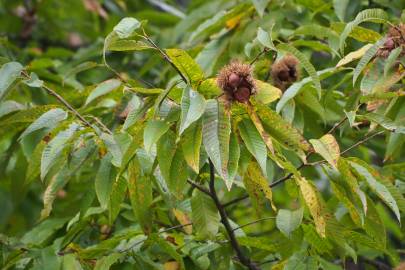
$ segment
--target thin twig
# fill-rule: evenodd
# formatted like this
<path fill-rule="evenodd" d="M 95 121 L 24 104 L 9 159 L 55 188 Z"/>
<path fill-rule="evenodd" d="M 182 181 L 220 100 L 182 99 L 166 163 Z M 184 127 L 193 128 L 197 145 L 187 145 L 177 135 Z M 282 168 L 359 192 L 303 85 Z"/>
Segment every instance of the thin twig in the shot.
<path fill-rule="evenodd" d="M 258 219 L 253 221 L 240 226 L 235 228 L 233 228 L 233 231 L 240 229 L 244 227 L 252 225 L 266 220 L 274 219 L 277 217 L 266 217 L 264 218 Z"/>
<path fill-rule="evenodd" d="M 158 234 L 160 234 L 173 230 L 181 228 L 192 225 L 192 223 L 188 223 L 186 224 L 182 224 L 176 225 L 166 229 L 159 231 Z M 147 240 L 145 239 L 139 241 L 134 243 L 134 244 L 127 248 L 120 251 L 118 252 L 120 253 L 124 253 L 132 249 L 138 245 L 141 244 Z"/>
<path fill-rule="evenodd" d="M 269 48 L 265 47 L 261 52 L 256 55 L 254 59 L 250 62 L 250 65 L 253 65 L 261 56 L 271 50 Z"/>
<path fill-rule="evenodd" d="M 341 152 L 341 156 L 342 155 L 346 153 L 356 147 L 366 142 L 372 138 L 379 135 L 383 134 L 386 131 L 384 130 L 378 132 L 368 136 L 354 144 L 348 148 Z"/>
<path fill-rule="evenodd" d="M 162 56 L 176 71 L 180 76 L 182 79 L 186 84 L 188 83 L 187 79 L 181 72 L 166 53 L 149 37 L 143 29 L 143 31 L 144 35 L 142 37 L 150 43 Z"/>
<path fill-rule="evenodd" d="M 42 88 L 49 94 L 53 96 L 69 110 L 84 124 L 89 127 L 93 129 L 94 129 L 90 122 L 87 121 L 75 108 L 71 105 L 61 96 L 53 90 L 44 84 L 40 87 Z M 21 74 L 27 78 L 27 79 L 31 79 L 31 77 L 24 71 L 23 70 Z"/>
<path fill-rule="evenodd" d="M 244 255 L 234 233 L 234 232 L 229 222 L 227 214 L 224 207 L 220 202 L 215 189 L 215 171 L 214 166 L 211 160 L 209 158 L 210 172 L 210 178 L 209 187 L 211 196 L 219 212 L 221 218 L 221 222 L 224 226 L 226 230 L 230 240 L 231 245 L 235 252 L 240 262 L 250 270 L 260 270 L 260 268 L 253 263 L 249 258 Z"/>

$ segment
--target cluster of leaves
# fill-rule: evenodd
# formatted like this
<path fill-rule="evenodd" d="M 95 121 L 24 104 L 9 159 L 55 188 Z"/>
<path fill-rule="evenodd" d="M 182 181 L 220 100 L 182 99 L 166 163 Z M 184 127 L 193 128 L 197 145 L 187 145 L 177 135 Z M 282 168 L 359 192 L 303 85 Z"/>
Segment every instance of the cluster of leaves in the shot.
<path fill-rule="evenodd" d="M 55 1 L 11 1 L 0 5 L 0 31 L 7 34 L 0 39 L 0 202 L 0 265 L 4 269 L 201 269 L 342 269 L 356 264 L 390 268 L 399 264 L 404 253 L 405 171 L 405 140 L 404 43 L 392 50 L 387 57 L 379 57 L 377 51 L 385 46 L 387 30 L 392 26 L 401 29 L 400 22 L 405 19 L 400 0 L 376 0 L 366 5 L 361 1 L 293 0 L 276 1 L 254 0 L 189 1 L 186 6 L 159 2 L 107 0 Z M 215 76 L 221 68 L 234 59 L 251 64 L 254 70 L 255 94 L 245 103 L 223 101 Z M 304 76 L 283 91 L 275 87 L 270 76 L 272 63 L 288 55 L 297 57 Z M 54 23 L 55 31 L 48 30 Z"/>

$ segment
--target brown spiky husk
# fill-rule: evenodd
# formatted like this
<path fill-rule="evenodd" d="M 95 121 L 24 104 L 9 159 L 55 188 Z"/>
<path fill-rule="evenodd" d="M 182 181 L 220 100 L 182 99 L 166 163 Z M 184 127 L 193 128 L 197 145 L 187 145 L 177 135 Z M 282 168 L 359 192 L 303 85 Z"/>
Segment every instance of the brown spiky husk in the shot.
<path fill-rule="evenodd" d="M 285 90 L 296 81 L 300 78 L 300 72 L 298 67 L 299 61 L 295 56 L 291 55 L 286 55 L 280 60 L 273 64 L 271 68 L 271 76 L 273 80 L 274 85 L 279 88 L 283 91 Z"/>
<path fill-rule="evenodd" d="M 389 29 L 386 37 L 387 39 L 383 46 L 378 50 L 376 54 L 378 57 L 387 58 L 391 52 L 393 50 L 399 47 L 402 47 L 400 55 L 401 57 L 405 55 L 405 24 L 401 22 L 398 26 L 393 26 Z"/>
<path fill-rule="evenodd" d="M 255 93 L 255 84 L 252 73 L 252 68 L 249 64 L 245 64 L 237 60 L 233 60 L 231 63 L 223 67 L 220 71 L 217 77 L 217 82 L 218 86 L 222 89 L 227 100 L 231 102 L 235 100 L 239 102 L 247 102 L 250 96 Z M 250 92 L 249 96 L 244 95 L 240 95 L 236 94 L 239 88 L 248 88 Z M 229 79 L 232 74 L 236 74 L 239 78 L 239 82 L 233 86 Z"/>

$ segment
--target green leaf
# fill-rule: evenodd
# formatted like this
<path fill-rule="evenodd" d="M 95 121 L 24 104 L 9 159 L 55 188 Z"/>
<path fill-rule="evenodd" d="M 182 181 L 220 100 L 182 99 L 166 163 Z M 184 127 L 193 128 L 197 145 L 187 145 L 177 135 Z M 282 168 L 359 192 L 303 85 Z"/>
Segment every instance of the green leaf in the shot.
<path fill-rule="evenodd" d="M 388 189 L 373 176 L 372 171 L 369 170 L 372 169 L 364 164 L 360 164 L 359 165 L 358 160 L 352 161 L 350 159 L 350 166 L 354 168 L 359 176 L 364 179 L 370 188 L 377 194 L 379 198 L 385 202 L 392 210 L 395 214 L 399 222 L 401 222 L 401 219 L 398 206 L 397 203 Z"/>
<path fill-rule="evenodd" d="M 25 106 L 15 101 L 11 100 L 7 100 L 5 101 L 0 103 L 0 118 L 9 114 L 13 112 L 19 111 L 25 109 Z"/>
<path fill-rule="evenodd" d="M 188 173 L 187 172 L 187 164 L 185 160 L 184 159 L 184 155 L 181 147 L 178 146 L 171 162 L 170 169 L 170 175 L 168 183 L 169 188 L 177 198 L 182 199 L 183 197 L 183 192 L 187 184 Z"/>
<path fill-rule="evenodd" d="M 29 79 L 23 81 L 24 83 L 30 87 L 37 88 L 38 88 L 42 87 L 44 83 L 43 81 L 39 79 L 38 75 L 36 73 L 32 72 Z"/>
<path fill-rule="evenodd" d="M 48 219 L 35 226 L 33 229 L 24 234 L 25 235 L 21 238 L 21 242 L 25 244 L 34 244 L 32 245 L 40 246 L 61 228 L 62 228 L 69 219 L 67 218 L 51 218 L 53 219 Z"/>
<path fill-rule="evenodd" d="M 348 5 L 350 1 L 348 0 L 333 0 L 333 5 L 335 13 L 340 20 L 340 21 L 344 22 L 345 21 L 346 13 L 348 6 Z"/>
<path fill-rule="evenodd" d="M 112 155 L 110 154 L 106 154 L 102 159 L 100 163 L 100 165 L 95 178 L 95 189 L 97 197 L 101 207 L 105 209 L 107 209 L 108 204 L 111 192 L 112 185 L 114 180 L 112 172 L 112 163 L 111 165 Z"/>
<path fill-rule="evenodd" d="M 111 254 L 110 254 L 101 258 L 102 259 L 97 260 L 94 270 L 109 270 L 111 266 L 115 263 L 125 255 L 124 253 L 113 253 Z"/>
<path fill-rule="evenodd" d="M 228 168 L 229 155 L 230 127 L 230 117 L 229 112 L 226 111 L 224 104 L 215 100 L 208 100 L 206 104 L 206 109 L 203 118 L 203 130 L 202 128 L 204 146 L 207 153 L 214 165 L 218 173 L 224 180 L 229 190 L 231 187 L 231 179 L 229 179 Z"/>
<path fill-rule="evenodd" d="M 266 173 L 267 163 L 267 149 L 265 144 L 262 138 L 254 125 L 250 119 L 244 119 L 238 123 L 238 128 L 241 136 L 246 146 L 249 151 L 255 158 L 261 168 L 262 172 Z"/>
<path fill-rule="evenodd" d="M 151 176 L 147 175 L 142 175 L 140 165 L 135 157 L 130 163 L 128 168 L 129 174 L 128 184 L 129 194 L 130 199 L 133 211 L 139 222 L 145 234 L 151 233 L 152 227 L 152 220 L 153 214 L 150 207 L 152 203 L 153 196 L 152 195 L 152 187 Z"/>
<path fill-rule="evenodd" d="M 108 44 L 107 49 L 110 51 L 138 51 L 142 50 L 151 49 L 152 47 L 143 42 L 134 40 L 124 40 L 121 39 L 117 40 L 113 40 Z"/>
<path fill-rule="evenodd" d="M 152 107 L 154 103 L 154 99 L 150 98 L 146 98 L 143 102 L 138 98 L 134 98 L 132 102 L 131 108 L 126 119 L 122 128 L 123 130 L 127 130 L 128 128 L 132 126 L 139 120 L 143 117 L 148 110 L 148 109 Z"/>
<path fill-rule="evenodd" d="M 145 149 L 149 154 L 151 151 L 152 147 L 160 138 L 160 137 L 168 131 L 170 126 L 169 124 L 163 121 L 159 120 L 150 120 L 152 121 L 148 121 L 144 130 L 144 143 Z"/>
<path fill-rule="evenodd" d="M 122 163 L 123 156 L 130 144 L 132 139 L 130 135 L 126 133 L 119 133 L 111 135 L 111 134 L 106 133 L 102 133 L 100 137 L 100 138 L 104 143 L 105 144 L 108 151 L 112 156 L 112 160 L 111 161 L 113 165 L 117 167 L 121 167 Z"/>
<path fill-rule="evenodd" d="M 265 9 L 270 1 L 271 0 L 251 0 L 251 1 L 253 4 L 260 17 L 263 17 Z"/>
<path fill-rule="evenodd" d="M 400 121 L 399 123 L 395 122 L 388 118 L 383 115 L 375 113 L 369 113 L 365 115 L 358 115 L 359 120 L 360 119 L 366 119 L 372 122 L 376 123 L 386 129 L 392 132 L 401 134 L 405 134 L 405 125 L 401 125 Z"/>
<path fill-rule="evenodd" d="M 122 19 L 121 20 L 113 29 L 114 31 L 118 36 L 120 38 L 126 38 L 132 35 L 134 31 L 138 29 L 141 25 L 141 24 L 137 19 L 130 17 L 126 17 Z"/>
<path fill-rule="evenodd" d="M 370 47 L 362 57 L 356 67 L 353 74 L 353 84 L 354 86 L 357 80 L 357 79 L 363 70 L 369 62 L 374 56 L 380 47 L 384 44 L 385 40 L 385 38 L 383 38 L 378 41 L 371 47 Z"/>
<path fill-rule="evenodd" d="M 200 149 L 202 141 L 202 121 L 199 120 L 190 125 L 184 132 L 182 138 L 182 148 L 184 155 L 184 157 L 188 165 L 197 173 L 199 172 L 200 162 Z"/>
<path fill-rule="evenodd" d="M 193 90 L 188 87 L 183 89 L 183 94 L 181 102 L 181 120 L 179 132 L 180 136 L 184 131 L 185 129 L 189 127 L 192 123 L 196 121 L 201 117 L 204 112 L 206 103 L 204 97 L 197 92 Z"/>
<path fill-rule="evenodd" d="M 310 256 L 307 256 L 306 252 L 298 252 L 289 258 L 284 268 L 284 270 L 318 270 L 319 268 L 317 262 L 315 258 Z"/>
<path fill-rule="evenodd" d="M 27 128 L 20 136 L 19 139 L 20 140 L 31 133 L 40 129 L 45 128 L 51 129 L 55 127 L 59 122 L 64 120 L 67 118 L 68 114 L 63 110 L 59 108 L 55 108 L 57 109 L 52 109 L 42 115 L 29 126 Z"/>
<path fill-rule="evenodd" d="M 257 93 L 254 96 L 255 100 L 259 102 L 264 104 L 268 104 L 280 98 L 282 94 L 282 91 L 278 88 L 268 83 L 259 80 L 255 80 L 256 88 Z"/>
<path fill-rule="evenodd" d="M 327 134 L 318 139 L 311 139 L 310 142 L 313 146 L 316 153 L 320 154 L 325 160 L 335 168 L 337 167 L 337 165 L 340 155 L 340 151 L 339 146 L 335 138 L 331 134 Z"/>
<path fill-rule="evenodd" d="M 302 221 L 303 215 L 303 208 L 300 208 L 300 209 L 292 211 L 287 209 L 280 209 L 277 214 L 276 221 L 277 228 L 288 237 L 291 237 L 291 233 L 299 227 Z"/>
<path fill-rule="evenodd" d="M 20 63 L 16 62 L 11 62 L 4 64 L 0 69 L 0 101 L 3 99 L 6 94 L 8 90 L 15 80 L 19 77 L 22 70 L 23 70 L 23 66 Z"/>
<path fill-rule="evenodd" d="M 276 50 L 275 46 L 274 46 L 271 35 L 260 27 L 258 29 L 257 35 L 257 39 L 261 44 L 267 48 L 269 48 L 273 50 Z M 274 25 L 273 23 L 272 26 L 270 28 L 270 32 L 271 34 Z"/>
<path fill-rule="evenodd" d="M 169 57 L 172 62 L 177 68 L 181 73 L 188 81 L 195 90 L 204 78 L 204 73 L 198 65 L 194 60 L 194 59 L 189 56 L 187 52 L 180 49 L 166 49 L 165 51 Z"/>
<path fill-rule="evenodd" d="M 53 165 L 54 165 L 57 158 L 61 153 L 66 146 L 69 140 L 78 129 L 79 125 L 73 122 L 69 127 L 69 128 L 65 130 L 58 133 L 49 143 L 45 148 L 42 154 L 41 161 L 41 179 L 43 180 Z"/>
<path fill-rule="evenodd" d="M 218 231 L 220 218 L 214 203 L 211 198 L 207 195 L 197 190 L 194 190 L 191 200 L 192 218 L 193 223 L 193 227 L 197 234 L 198 238 L 203 239 L 210 238 L 214 238 Z"/>
<path fill-rule="evenodd" d="M 125 178 L 123 177 L 118 177 L 113 183 L 108 206 L 109 214 L 108 216 L 109 224 L 112 225 L 117 217 L 119 213 L 121 208 L 121 204 L 124 200 L 126 196 L 127 186 L 127 182 Z"/>
<path fill-rule="evenodd" d="M 402 47 L 395 48 L 397 49 L 392 50 L 387 59 L 384 68 L 384 76 L 387 76 L 391 68 L 394 67 L 398 57 L 402 51 Z"/>
<path fill-rule="evenodd" d="M 357 14 L 356 18 L 352 21 L 347 24 L 346 25 L 340 37 L 340 49 L 343 54 L 344 51 L 345 41 L 346 39 L 353 30 L 353 28 L 364 22 L 372 22 L 383 23 L 387 21 L 388 17 L 385 11 L 384 10 L 375 8 L 376 9 L 368 9 L 364 10 Z"/>
<path fill-rule="evenodd" d="M 309 75 L 311 78 L 313 83 L 317 90 L 319 99 L 321 96 L 321 92 L 322 90 L 320 80 L 316 71 L 314 67 L 303 53 L 302 53 L 294 47 L 288 44 L 283 43 L 278 45 L 277 46 L 277 50 L 279 50 L 284 51 L 290 53 L 296 57 L 300 62 L 303 67 Z"/>
<path fill-rule="evenodd" d="M 90 94 L 87 98 L 85 104 L 86 105 L 87 105 L 94 100 L 118 88 L 121 84 L 121 83 L 119 80 L 115 79 L 110 79 L 99 84 Z"/>
<path fill-rule="evenodd" d="M 292 99 L 302 90 L 306 89 L 305 87 L 310 83 L 312 82 L 312 77 L 306 77 L 300 81 L 295 83 L 288 88 L 283 94 L 276 107 L 276 111 L 279 113 L 282 109 L 288 102 L 288 101 Z M 318 77 L 325 79 L 330 76 L 332 75 L 339 70 L 335 68 L 329 68 L 317 72 Z"/>

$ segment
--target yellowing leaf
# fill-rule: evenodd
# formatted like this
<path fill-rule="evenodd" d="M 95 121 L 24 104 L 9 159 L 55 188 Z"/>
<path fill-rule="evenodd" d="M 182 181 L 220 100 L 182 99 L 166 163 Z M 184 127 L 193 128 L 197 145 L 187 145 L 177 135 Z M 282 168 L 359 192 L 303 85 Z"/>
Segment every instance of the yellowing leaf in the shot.
<path fill-rule="evenodd" d="M 264 104 L 268 104 L 280 98 L 282 94 L 282 91 L 278 88 L 268 83 L 258 80 L 256 80 L 255 83 L 257 92 L 255 96 L 254 95 L 255 100 Z"/>
<path fill-rule="evenodd" d="M 319 139 L 311 139 L 310 142 L 313 145 L 315 152 L 319 154 L 335 168 L 337 167 L 337 163 L 339 159 L 340 155 L 340 151 L 339 146 L 337 142 L 334 137 L 330 134 L 325 135 Z"/>
<path fill-rule="evenodd" d="M 179 49 L 167 49 L 166 52 L 172 62 L 181 73 L 185 77 L 186 77 L 190 84 L 191 84 L 195 90 L 204 78 L 204 74 L 200 67 L 188 53 L 183 50 Z"/>
<path fill-rule="evenodd" d="M 257 201 L 259 199 L 258 194 L 261 190 L 264 194 L 264 195 L 270 202 L 273 210 L 276 211 L 277 209 L 273 202 L 272 197 L 272 191 L 270 187 L 268 182 L 261 172 L 260 168 L 256 162 L 251 162 L 248 166 L 247 171 L 244 178 L 244 183 L 250 185 L 252 188 L 253 193 L 250 193 L 249 196 L 253 199 Z"/>
<path fill-rule="evenodd" d="M 369 49 L 374 45 L 370 44 L 367 44 L 359 49 L 348 54 L 337 63 L 336 67 L 340 67 L 345 65 L 353 61 L 362 57 L 368 49 Z"/>
<path fill-rule="evenodd" d="M 181 269 L 180 264 L 176 261 L 171 261 L 164 263 L 163 269 L 166 270 L 179 270 Z"/>
<path fill-rule="evenodd" d="M 303 177 L 295 177 L 296 180 L 300 188 L 301 193 L 314 221 L 318 234 L 325 238 L 326 235 L 326 221 L 323 214 L 323 208 L 317 191 L 315 187 Z"/>
<path fill-rule="evenodd" d="M 191 221 L 188 215 L 182 211 L 178 209 L 174 208 L 173 211 L 173 213 L 174 215 L 181 225 L 184 225 L 183 230 L 188 234 L 192 234 L 192 228 Z M 189 224 L 191 225 L 186 225 Z"/>

